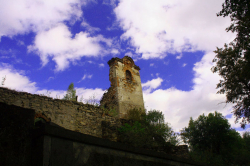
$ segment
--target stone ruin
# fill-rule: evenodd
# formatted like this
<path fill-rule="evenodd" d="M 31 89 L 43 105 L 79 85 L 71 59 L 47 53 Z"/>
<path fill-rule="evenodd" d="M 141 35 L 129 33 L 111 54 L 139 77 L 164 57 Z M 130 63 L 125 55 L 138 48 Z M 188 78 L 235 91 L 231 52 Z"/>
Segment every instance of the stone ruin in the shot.
<path fill-rule="evenodd" d="M 136 108 L 144 110 L 144 104 L 142 91 L 140 75 L 139 70 L 140 70 L 139 66 L 135 65 L 135 64 L 132 58 L 128 56 L 125 56 L 121 59 L 116 57 L 108 61 L 108 64 L 110 68 L 109 75 L 109 79 L 111 83 L 111 86 L 106 93 L 105 92 L 102 99 L 100 102 L 101 106 L 105 108 L 117 110 L 119 119 L 120 118 L 125 118 L 129 109 Z"/>
<path fill-rule="evenodd" d="M 109 79 L 111 83 L 111 87 L 109 88 L 108 92 L 104 93 L 103 97 L 100 103 L 102 107 L 99 107 L 74 101 L 55 99 L 49 97 L 31 94 L 24 92 L 19 92 L 6 88 L 0 87 L 0 103 L 15 106 L 26 109 L 31 109 L 35 111 L 34 119 L 41 118 L 48 124 L 61 127 L 66 129 L 101 138 L 110 140 L 116 142 L 118 141 L 118 137 L 117 128 L 127 122 L 126 117 L 128 110 L 132 108 L 140 108 L 144 111 L 144 106 L 140 76 L 139 72 L 140 68 L 136 66 L 132 58 L 126 56 L 121 59 L 119 58 L 112 58 L 108 63 L 110 67 Z M 188 153 L 187 146 L 183 147 L 176 147 L 173 149 L 177 152 L 171 152 L 177 156 L 179 155 L 184 157 Z M 118 116 L 114 117 L 107 113 L 103 107 L 108 109 L 113 109 L 118 111 Z"/>

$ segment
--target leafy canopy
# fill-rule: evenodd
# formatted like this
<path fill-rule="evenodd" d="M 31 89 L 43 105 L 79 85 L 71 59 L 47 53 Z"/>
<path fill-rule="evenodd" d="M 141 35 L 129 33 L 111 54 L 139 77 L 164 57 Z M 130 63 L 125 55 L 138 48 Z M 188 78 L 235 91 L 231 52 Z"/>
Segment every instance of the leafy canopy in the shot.
<path fill-rule="evenodd" d="M 184 142 L 188 144 L 191 150 L 190 155 L 194 160 L 207 163 L 209 165 L 213 165 L 213 166 L 217 165 L 221 166 L 224 165 L 228 166 L 229 165 L 236 165 L 240 163 L 247 163 L 249 160 L 245 158 L 245 154 L 249 154 L 245 149 L 244 143 L 239 133 L 232 129 L 227 119 L 223 117 L 221 113 L 216 112 L 210 113 L 206 117 L 204 114 L 199 116 L 195 121 L 190 117 L 189 125 L 182 130 L 181 135 Z"/>
<path fill-rule="evenodd" d="M 226 103 L 234 103 L 234 114 L 236 117 L 236 121 L 239 121 L 241 118 L 241 125 L 243 129 L 246 124 L 250 122 L 250 0 L 226 0 L 222 6 L 222 10 L 216 16 L 224 16 L 222 17 L 230 16 L 232 24 L 225 30 L 227 31 L 236 32 L 237 34 L 236 38 L 230 43 L 224 45 L 224 48 L 217 48 L 214 52 L 217 54 L 213 60 L 216 64 L 212 69 L 212 73 L 218 73 L 222 78 L 216 87 L 220 90 L 216 93 L 225 94 L 227 98 Z"/>
<path fill-rule="evenodd" d="M 128 111 L 128 119 L 132 120 L 132 123 L 126 123 L 121 127 L 117 130 L 120 132 L 120 141 L 131 145 L 137 147 L 150 148 L 148 149 L 154 148 L 168 146 L 167 143 L 168 142 L 173 145 L 179 144 L 178 143 L 177 135 L 173 132 L 173 131 L 169 124 L 164 122 L 164 115 L 159 111 L 154 110 L 152 111 L 148 111 L 146 114 L 144 110 L 133 109 Z"/>
<path fill-rule="evenodd" d="M 221 145 L 222 147 L 222 142 L 226 142 L 224 141 L 227 140 L 228 134 L 231 130 L 230 127 L 230 123 L 229 125 L 228 120 L 223 117 L 221 113 L 216 112 L 214 113 L 209 113 L 208 116 L 203 115 L 205 114 L 199 116 L 197 120 L 193 120 L 191 117 L 190 119 L 188 127 L 184 128 L 181 134 L 184 141 L 184 142 L 189 144 L 191 148 L 192 149 L 196 148 L 201 150 L 211 151 L 216 153 L 220 153 Z"/>

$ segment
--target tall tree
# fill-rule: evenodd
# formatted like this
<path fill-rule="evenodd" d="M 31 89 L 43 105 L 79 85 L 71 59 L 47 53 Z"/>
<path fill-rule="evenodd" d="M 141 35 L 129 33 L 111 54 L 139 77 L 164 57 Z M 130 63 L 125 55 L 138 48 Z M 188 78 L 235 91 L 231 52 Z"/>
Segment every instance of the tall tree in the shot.
<path fill-rule="evenodd" d="M 62 98 L 65 100 L 77 101 L 76 100 L 76 90 L 74 88 L 74 83 L 71 83 L 68 88 L 67 91 L 66 95 Z"/>
<path fill-rule="evenodd" d="M 237 34 L 236 38 L 230 43 L 224 45 L 224 48 L 217 48 L 214 52 L 217 54 L 213 60 L 216 64 L 212 69 L 212 72 L 217 73 L 223 78 L 217 85 L 217 89 L 221 89 L 217 92 L 221 94 L 226 94 L 227 99 L 226 102 L 229 103 L 234 103 L 234 113 L 237 123 L 241 118 L 241 125 L 243 129 L 246 124 L 250 122 L 250 0 L 226 0 L 222 5 L 222 10 L 216 16 L 224 16 L 222 17 L 230 16 L 232 22 L 230 26 L 226 29 L 227 33 L 229 31 L 236 32 Z"/>

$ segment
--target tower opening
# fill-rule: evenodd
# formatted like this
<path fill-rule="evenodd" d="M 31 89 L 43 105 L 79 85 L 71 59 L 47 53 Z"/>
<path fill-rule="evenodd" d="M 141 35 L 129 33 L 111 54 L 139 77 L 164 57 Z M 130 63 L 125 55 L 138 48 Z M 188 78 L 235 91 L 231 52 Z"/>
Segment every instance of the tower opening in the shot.
<path fill-rule="evenodd" d="M 128 70 L 126 70 L 126 79 L 128 82 L 132 82 L 132 75 L 130 71 Z"/>

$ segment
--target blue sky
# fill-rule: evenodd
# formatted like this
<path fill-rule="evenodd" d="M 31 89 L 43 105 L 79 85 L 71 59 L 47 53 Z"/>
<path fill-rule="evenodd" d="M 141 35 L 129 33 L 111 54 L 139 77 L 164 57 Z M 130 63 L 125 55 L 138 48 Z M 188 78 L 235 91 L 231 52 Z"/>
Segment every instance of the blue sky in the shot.
<path fill-rule="evenodd" d="M 0 0 L 0 79 L 6 76 L 5 87 L 35 94 L 46 94 L 52 97 L 62 98 L 69 84 L 74 82 L 79 98 L 85 101 L 94 95 L 98 101 L 104 92 L 110 86 L 109 77 L 109 68 L 107 61 L 114 57 L 121 58 L 126 55 L 131 56 L 137 65 L 141 68 L 140 72 L 143 89 L 143 96 L 147 110 L 156 109 L 162 111 L 165 116 L 165 121 L 170 123 L 176 132 L 188 125 L 189 117 L 196 118 L 203 113 L 218 111 L 227 117 L 233 128 L 242 132 L 239 124 L 235 124 L 231 112 L 232 105 L 222 103 L 226 100 L 225 95 L 216 94 L 216 85 L 221 77 L 211 72 L 212 60 L 215 56 L 213 52 L 217 47 L 221 47 L 235 38 L 235 34 L 224 31 L 230 24 L 230 18 L 216 17 L 216 13 L 220 11 L 223 0 L 202 1 L 198 0 L 112 0 L 21 0 L 17 1 L 11 0 L 6 1 Z"/>

